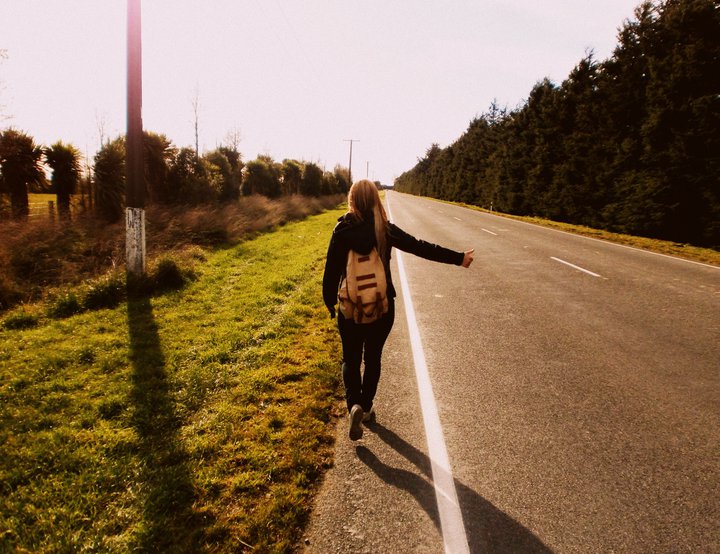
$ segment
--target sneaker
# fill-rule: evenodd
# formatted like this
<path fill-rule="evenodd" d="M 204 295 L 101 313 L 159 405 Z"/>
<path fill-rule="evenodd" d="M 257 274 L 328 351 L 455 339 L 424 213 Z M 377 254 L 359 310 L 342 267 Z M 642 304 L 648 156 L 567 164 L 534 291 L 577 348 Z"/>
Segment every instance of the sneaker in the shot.
<path fill-rule="evenodd" d="M 361 425 L 362 420 L 364 415 L 362 407 L 357 404 L 352 407 L 349 418 L 350 416 L 349 438 L 354 441 L 358 440 L 362 437 L 363 433 L 363 429 Z"/>
<path fill-rule="evenodd" d="M 375 423 L 376 419 L 375 406 L 374 408 L 374 404 L 369 411 L 364 413 L 363 415 L 362 422 L 365 423 Z"/>

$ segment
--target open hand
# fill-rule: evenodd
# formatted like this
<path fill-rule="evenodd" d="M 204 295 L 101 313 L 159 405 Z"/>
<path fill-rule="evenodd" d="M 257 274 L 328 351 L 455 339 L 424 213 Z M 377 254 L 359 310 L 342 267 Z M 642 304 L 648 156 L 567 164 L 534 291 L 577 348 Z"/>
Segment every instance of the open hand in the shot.
<path fill-rule="evenodd" d="M 470 266 L 474 259 L 473 255 L 474 253 L 474 249 L 470 249 L 472 250 L 465 251 L 464 254 L 464 258 L 462 264 L 463 267 L 467 268 Z"/>

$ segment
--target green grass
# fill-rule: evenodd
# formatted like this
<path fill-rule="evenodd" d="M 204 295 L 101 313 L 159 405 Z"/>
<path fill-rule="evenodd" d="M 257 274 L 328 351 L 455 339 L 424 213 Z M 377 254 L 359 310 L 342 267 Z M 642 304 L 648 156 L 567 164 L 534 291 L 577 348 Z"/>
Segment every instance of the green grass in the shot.
<path fill-rule="evenodd" d="M 332 458 L 332 421 L 339 408 L 339 341 L 321 300 L 321 277 L 329 235 L 341 210 L 331 210 L 232 247 L 211 251 L 194 268 L 196 278 L 182 289 L 157 296 L 125 298 L 116 308 L 87 311 L 61 319 L 49 318 L 46 306 L 28 306 L 5 317 L 15 323 L 0 329 L 0 551 L 23 552 L 288 552 L 294 548 L 308 516 L 312 494 Z M 69 299 L 67 309 L 72 312 L 76 303 Z"/>
<path fill-rule="evenodd" d="M 720 251 L 679 243 L 629 235 L 591 228 L 583 226 L 553 221 L 536 217 L 518 216 L 496 212 L 492 212 L 493 214 L 556 229 L 567 232 L 599 239 L 659 253 L 683 258 L 708 264 L 720 265 Z M 440 200 L 446 203 L 461 206 L 478 211 L 492 213 L 486 209 L 464 203 Z"/>

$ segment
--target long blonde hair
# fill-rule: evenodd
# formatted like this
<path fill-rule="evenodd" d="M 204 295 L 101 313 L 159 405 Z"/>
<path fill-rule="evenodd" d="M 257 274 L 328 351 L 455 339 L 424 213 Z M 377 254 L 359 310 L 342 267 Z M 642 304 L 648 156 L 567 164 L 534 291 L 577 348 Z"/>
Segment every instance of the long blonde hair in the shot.
<path fill-rule="evenodd" d="M 386 259 L 388 218 L 380 199 L 378 190 L 375 184 L 369 180 L 366 179 L 355 182 L 351 187 L 348 194 L 348 210 L 352 215 L 361 220 L 366 220 L 372 213 L 374 220 L 374 227 L 378 251 L 382 260 Z"/>

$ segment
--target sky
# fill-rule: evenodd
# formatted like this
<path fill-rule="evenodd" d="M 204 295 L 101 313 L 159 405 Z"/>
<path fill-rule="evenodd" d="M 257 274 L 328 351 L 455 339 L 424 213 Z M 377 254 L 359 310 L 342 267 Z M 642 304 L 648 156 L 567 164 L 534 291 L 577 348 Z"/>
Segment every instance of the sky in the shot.
<path fill-rule="evenodd" d="M 240 136 L 239 149 L 246 161 L 266 153 L 279 162 L 286 158 L 315 162 L 330 171 L 338 164 L 348 167 L 351 139 L 353 179 L 368 177 L 387 185 L 416 164 L 433 142 L 445 147 L 463 135 L 472 119 L 487 111 L 493 101 L 512 110 L 526 100 L 534 84 L 546 77 L 559 85 L 590 49 L 600 61 L 612 56 L 619 29 L 641 0 L 259 0 L 142 0 L 143 85 L 143 125 L 146 130 L 164 134 L 178 147 L 195 145 L 193 101 L 198 105 L 199 144 L 202 152 L 227 143 L 229 135 Z M 0 48 L 7 56 L 0 63 L 0 129 L 11 126 L 29 133 L 40 144 L 71 143 L 91 158 L 102 141 L 126 133 L 126 0 L 0 0 Z"/>

